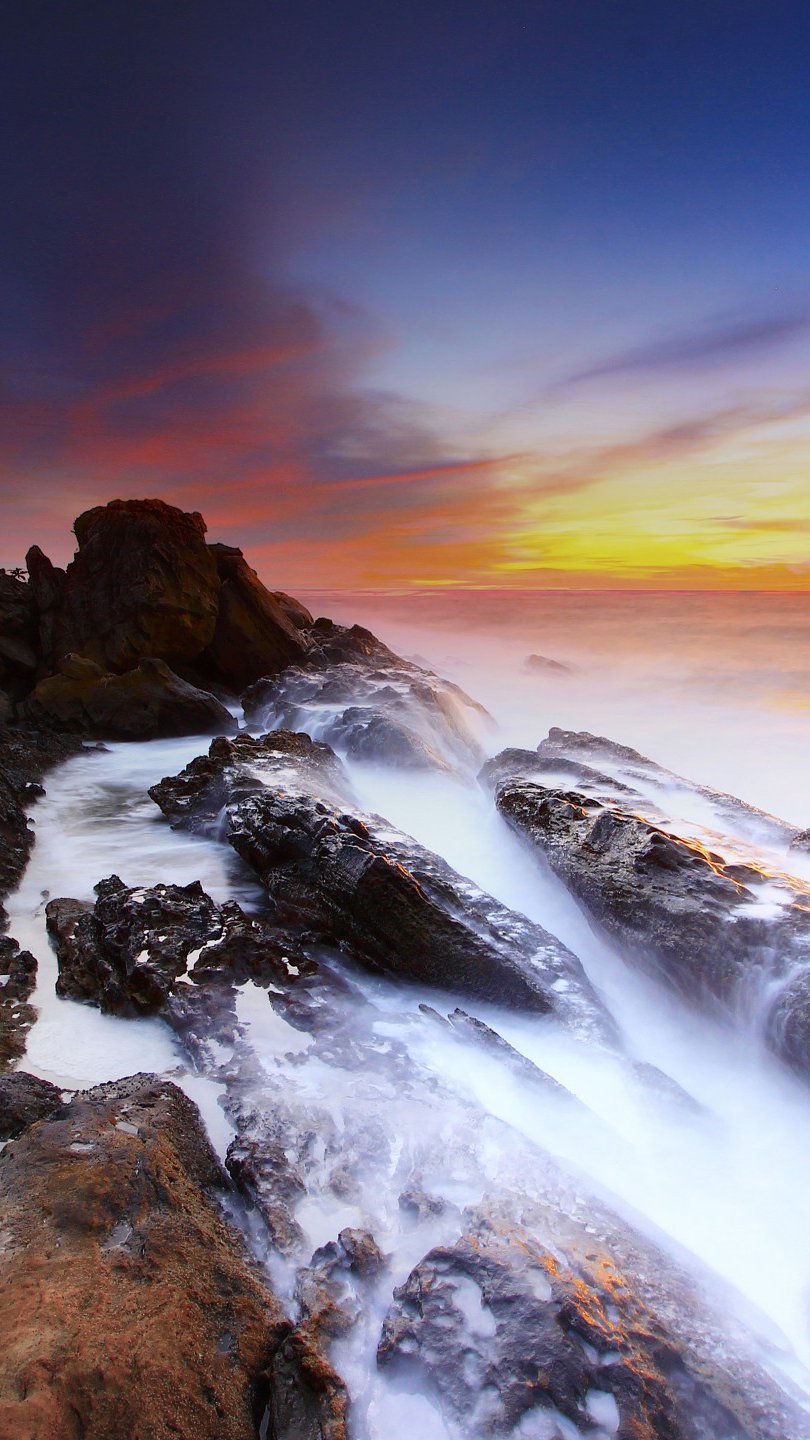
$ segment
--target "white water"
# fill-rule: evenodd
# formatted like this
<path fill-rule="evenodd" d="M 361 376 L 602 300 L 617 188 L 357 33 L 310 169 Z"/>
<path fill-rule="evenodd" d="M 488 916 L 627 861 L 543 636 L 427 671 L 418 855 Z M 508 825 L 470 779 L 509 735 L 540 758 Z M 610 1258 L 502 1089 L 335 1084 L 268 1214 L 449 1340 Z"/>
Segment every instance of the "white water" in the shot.
<path fill-rule="evenodd" d="M 296 1215 L 314 1249 L 346 1225 L 368 1226 L 393 1260 L 370 1316 L 337 1350 L 336 1359 L 352 1388 L 358 1436 L 371 1440 L 455 1440 L 455 1435 L 425 1395 L 395 1392 L 374 1365 L 374 1347 L 390 1292 L 434 1243 L 459 1234 L 458 1209 L 505 1185 L 542 1194 L 541 1153 L 547 1151 L 568 1166 L 580 1191 L 604 1195 L 636 1224 L 690 1254 L 737 1289 L 744 1322 L 778 1364 L 810 1393 L 810 1093 L 764 1054 L 754 1036 L 721 1027 L 682 1008 L 669 993 L 632 971 L 592 930 L 569 896 L 504 827 L 488 798 L 475 784 L 355 766 L 351 778 L 364 807 L 382 814 L 501 900 L 538 921 L 575 949 L 621 1026 L 628 1055 L 654 1063 L 706 1108 L 698 1116 L 646 1091 L 617 1057 L 585 1047 L 548 1023 L 475 1008 L 475 1013 L 585 1102 L 591 1112 L 578 1115 L 528 1090 L 497 1058 L 425 1021 L 417 1009 L 423 994 L 379 980 L 358 978 L 373 1015 L 373 1042 L 381 1052 L 393 1041 L 405 1045 L 417 1075 L 411 1093 L 400 1093 L 395 1080 L 329 1068 L 250 986 L 240 995 L 240 1016 L 273 1084 L 293 1105 L 324 1107 L 342 1134 L 361 1121 L 381 1122 L 394 1141 L 390 1169 L 372 1174 L 360 1200 L 338 1202 L 318 1174 Z M 91 899 L 93 884 L 114 871 L 129 885 L 199 880 L 216 900 L 234 896 L 248 906 L 256 896 L 226 847 L 172 832 L 144 792 L 155 779 L 175 772 L 209 742 L 195 739 L 113 747 L 105 754 L 84 754 L 49 777 L 46 796 L 34 809 L 38 841 L 22 886 L 9 904 L 11 933 L 39 957 L 38 1019 L 23 1065 L 71 1089 L 142 1069 L 172 1073 L 200 1105 L 221 1153 L 231 1131 L 216 1102 L 220 1088 L 214 1080 L 194 1074 L 160 1021 L 121 1021 L 54 997 L 56 966 L 44 931 L 44 904 L 49 895 Z M 449 1212 L 413 1228 L 396 1204 L 404 1177 L 416 1166 L 429 1189 L 450 1203 Z M 696 801 L 690 824 L 715 826 L 716 817 Z M 594 1417 L 610 1434 L 612 1419 L 596 1397 Z"/>

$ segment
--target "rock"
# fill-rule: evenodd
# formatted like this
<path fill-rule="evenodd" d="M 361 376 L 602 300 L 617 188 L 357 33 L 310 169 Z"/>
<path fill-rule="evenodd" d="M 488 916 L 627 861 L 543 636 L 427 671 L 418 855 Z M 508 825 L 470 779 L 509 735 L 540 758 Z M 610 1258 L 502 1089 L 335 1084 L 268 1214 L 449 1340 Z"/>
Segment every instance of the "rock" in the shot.
<path fill-rule="evenodd" d="M 271 592 L 272 597 L 284 612 L 289 620 L 298 628 L 304 630 L 309 630 L 314 623 L 314 618 L 311 613 L 302 602 L 280 590 Z"/>
<path fill-rule="evenodd" d="M 358 963 L 406 979 L 475 998 L 541 1013 L 554 1013 L 564 1022 L 603 1038 L 613 1037 L 613 1027 L 575 956 L 547 932 L 496 902 L 415 843 L 386 829 L 384 839 L 375 839 L 365 820 L 310 797 L 278 790 L 243 799 L 228 814 L 228 839 L 238 853 L 256 872 L 285 915 L 347 949 Z"/>
<path fill-rule="evenodd" d="M 162 660 L 143 658 L 137 667 L 121 674 L 104 671 L 93 660 L 70 654 L 62 662 L 60 673 L 41 680 L 22 706 L 22 714 L 28 723 L 71 733 L 113 739 L 148 739 L 187 734 L 232 733 L 237 729 L 237 722 L 221 702 L 208 692 L 197 689 L 172 672 Z"/>
<path fill-rule="evenodd" d="M 524 662 L 524 670 L 533 674 L 553 675 L 574 674 L 576 667 L 536 653 L 532 653 L 527 656 Z"/>
<path fill-rule="evenodd" d="M 305 733 L 278 730 L 257 738 L 242 733 L 232 740 L 221 737 L 211 743 L 208 755 L 195 758 L 176 776 L 165 778 L 150 788 L 149 795 L 175 826 L 203 833 L 215 830 L 221 812 L 241 799 L 263 791 L 266 785 L 276 783 L 337 800 L 350 793 L 349 781 L 338 758 L 327 744 L 314 741 Z"/>
<path fill-rule="evenodd" d="M 624 956 L 665 981 L 688 1002 L 734 1013 L 755 994 L 757 1007 L 765 1006 L 765 1038 L 774 1052 L 806 1075 L 810 1075 L 810 923 L 806 892 L 788 877 L 767 876 L 782 893 L 775 913 L 762 915 L 757 893 L 765 878 L 753 868 L 727 863 L 719 853 L 672 834 L 629 811 L 591 799 L 581 793 L 555 790 L 528 781 L 506 780 L 496 789 L 496 805 L 505 819 L 539 851 L 588 912 L 619 945 Z"/>
<path fill-rule="evenodd" d="M 38 629 L 36 608 L 31 585 L 20 577 L 0 569 L 0 686 L 14 699 L 20 699 L 30 687 L 37 664 Z"/>
<path fill-rule="evenodd" d="M 243 557 L 240 549 L 216 543 L 208 548 L 215 561 L 221 585 L 215 631 L 208 647 L 196 664 L 202 674 L 217 681 L 230 690 L 238 692 L 264 676 L 276 675 L 289 665 L 300 662 L 306 654 L 310 644 L 298 619 L 310 613 L 285 596 L 283 604 L 265 587 Z"/>
<path fill-rule="evenodd" d="M 224 1222 L 214 1199 L 227 1185 L 193 1105 L 173 1084 L 148 1076 L 137 1076 L 86 1092 L 8 1145 L 0 1160 L 4 1239 L 0 1262 L 0 1436 L 44 1440 L 110 1440 L 115 1435 L 150 1440 L 193 1435 L 196 1440 L 254 1440 L 259 1432 L 284 1440 L 345 1440 L 346 1396 L 341 1381 L 306 1335 L 296 1332 L 237 1236 Z"/>
<path fill-rule="evenodd" d="M 47 658 L 52 669 L 66 653 L 75 652 L 94 660 L 106 670 L 127 671 L 147 657 L 158 657 L 177 670 L 191 665 L 212 641 L 216 625 L 220 586 L 215 559 L 205 542 L 205 524 L 199 513 L 188 514 L 159 500 L 115 501 L 83 513 L 74 524 L 79 550 L 65 572 L 63 591 L 52 628 L 53 646 Z M 37 559 L 37 592 L 43 596 L 45 616 L 52 614 L 51 590 L 62 584 Z"/>
<path fill-rule="evenodd" d="M 27 950 L 21 950 L 17 942 L 8 936 L 0 936 L 0 1074 L 21 1058 L 25 1051 L 27 1033 L 36 1018 L 36 1011 L 30 1002 L 36 985 L 37 964 L 33 955 Z"/>
<path fill-rule="evenodd" d="M 288 984 L 293 937 L 281 937 L 269 918 L 247 915 L 235 901 L 217 905 L 197 881 L 185 886 L 159 884 L 150 888 L 129 888 L 115 875 L 97 884 L 95 906 L 69 899 L 53 899 L 46 906 L 47 928 L 56 949 L 59 968 L 56 990 L 61 996 L 97 1004 L 104 1012 L 132 1016 L 165 1012 L 170 997 L 207 983 L 237 985 L 249 978 L 268 984 Z M 318 968 L 296 952 L 296 972 L 306 978 Z"/>
<path fill-rule="evenodd" d="M 467 1230 L 456 1243 L 433 1248 L 397 1290 L 384 1322 L 377 1361 L 410 1389 L 425 1386 L 435 1394 L 448 1421 L 477 1436 L 519 1433 L 528 1435 L 615 1434 L 622 1440 L 779 1440 L 788 1433 L 795 1440 L 808 1434 L 808 1422 L 797 1404 L 780 1393 L 750 1357 L 735 1355 L 733 1341 L 724 1346 L 722 1316 L 710 1322 L 688 1284 L 661 1255 L 657 1273 L 651 1246 L 635 1256 L 642 1273 L 623 1269 L 623 1257 L 602 1240 L 598 1219 L 589 1228 L 569 1224 L 567 1233 L 543 1211 L 529 1205 L 525 1224 L 496 1210 L 467 1213 Z"/>
<path fill-rule="evenodd" d="M 37 619 L 38 641 L 38 653 L 41 663 L 40 668 L 50 669 L 57 647 L 60 618 L 65 596 L 66 574 L 64 569 L 55 566 L 37 544 L 27 551 L 26 562 Z"/>
<path fill-rule="evenodd" d="M 4 1141 L 18 1136 L 30 1125 L 59 1111 L 64 1103 L 59 1089 L 48 1081 L 19 1070 L 0 1076 L 0 1140 Z"/>
<path fill-rule="evenodd" d="M 305 728 L 316 737 L 335 745 L 348 758 L 408 767 L 448 769 L 478 767 L 483 757 L 479 731 L 493 722 L 487 712 L 456 685 L 399 656 L 363 626 L 344 627 L 320 617 L 307 632 L 312 645 L 303 664 L 291 666 L 274 679 L 264 679 L 248 689 L 242 697 L 247 721 L 268 727 Z"/>

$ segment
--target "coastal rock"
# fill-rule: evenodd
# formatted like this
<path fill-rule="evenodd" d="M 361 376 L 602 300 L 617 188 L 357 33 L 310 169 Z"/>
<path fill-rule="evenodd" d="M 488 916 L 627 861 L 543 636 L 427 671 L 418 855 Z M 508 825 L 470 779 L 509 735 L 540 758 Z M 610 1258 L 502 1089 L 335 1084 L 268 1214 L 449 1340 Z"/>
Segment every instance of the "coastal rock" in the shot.
<path fill-rule="evenodd" d="M 532 674 L 557 676 L 574 673 L 575 668 L 571 665 L 537 653 L 531 653 L 525 659 L 523 669 Z"/>
<path fill-rule="evenodd" d="M 30 583 L 15 575 L 0 569 L 0 688 L 14 699 L 20 698 L 30 687 L 37 664 L 38 627 L 36 607 Z"/>
<path fill-rule="evenodd" d="M 82 513 L 74 524 L 79 549 L 66 571 L 61 601 L 53 628 L 53 649 L 46 658 L 52 668 L 65 653 L 76 652 L 113 671 L 127 671 L 146 657 L 158 657 L 177 671 L 194 662 L 214 637 L 220 586 L 216 563 L 205 542 L 205 523 L 198 513 L 186 513 L 159 500 L 117 500 Z"/>
<path fill-rule="evenodd" d="M 575 1224 L 561 1232 L 559 1221 L 536 1207 L 527 1207 L 527 1224 L 498 1209 L 467 1213 L 467 1230 L 456 1243 L 433 1248 L 397 1290 L 385 1320 L 378 1349 L 378 1363 L 410 1387 L 428 1385 L 449 1420 L 478 1435 L 616 1435 L 621 1440 L 759 1440 L 806 1436 L 809 1427 L 798 1406 L 782 1398 L 765 1376 L 713 1349 L 719 1334 L 712 1335 L 704 1314 L 697 1321 L 687 1282 L 663 1262 L 658 1277 L 623 1270 L 621 1244 L 615 1253 L 599 1234 L 598 1216 L 589 1233 Z M 644 1268 L 643 1252 L 634 1258 Z"/>
<path fill-rule="evenodd" d="M 328 745 L 312 740 L 307 733 L 278 730 L 260 737 L 239 734 L 234 739 L 218 738 L 210 744 L 208 755 L 194 758 L 177 776 L 166 777 L 150 788 L 149 794 L 174 826 L 201 833 L 214 833 L 223 810 L 247 796 L 262 792 L 266 786 L 276 784 L 314 793 L 325 798 L 340 799 L 350 794 L 349 782 L 340 761 Z"/>
<path fill-rule="evenodd" d="M 45 1080 L 17 1069 L 0 1077 L 0 1140 L 4 1141 L 18 1136 L 30 1125 L 57 1112 L 64 1104 L 61 1092 L 56 1086 Z"/>
<path fill-rule="evenodd" d="M 240 802 L 228 814 L 228 839 L 236 851 L 257 873 L 283 914 L 346 948 L 359 964 L 408 980 L 537 1013 L 553 1013 L 568 1024 L 603 1038 L 614 1036 L 612 1024 L 588 982 L 577 958 L 560 942 L 526 918 L 506 909 L 421 847 L 389 830 L 377 839 L 365 820 L 307 796 L 278 791 L 256 795 Z"/>
<path fill-rule="evenodd" d="M 766 1007 L 764 1030 L 771 1049 L 799 1070 L 810 1076 L 810 929 L 807 892 L 788 877 L 765 877 L 752 867 L 727 862 L 720 853 L 673 834 L 631 812 L 574 791 L 559 791 L 529 781 L 505 780 L 496 790 L 496 806 L 507 822 L 536 848 L 595 920 L 618 942 L 625 956 L 668 983 L 687 1001 L 727 1012 Z M 767 880 L 778 896 L 763 915 L 759 896 Z"/>
<path fill-rule="evenodd" d="M 70 654 L 62 661 L 59 673 L 41 680 L 22 706 L 22 714 L 30 724 L 88 736 L 124 740 L 147 739 L 187 734 L 234 733 L 237 721 L 217 698 L 179 678 L 163 661 L 144 657 L 137 667 L 119 675 L 102 669 L 92 659 Z"/>
<path fill-rule="evenodd" d="M 269 727 L 306 728 L 311 734 L 336 746 L 345 757 L 410 768 L 467 769 L 479 766 L 483 757 L 481 730 L 492 723 L 487 711 L 456 685 L 399 656 L 363 626 L 344 627 L 321 617 L 307 631 L 312 645 L 304 664 L 292 666 L 273 679 L 262 679 L 242 696 L 247 722 Z"/>
<path fill-rule="evenodd" d="M 207 679 L 214 679 L 231 691 L 238 692 L 264 676 L 271 676 L 302 660 L 310 646 L 302 626 L 293 616 L 309 616 L 305 608 L 293 609 L 297 603 L 283 596 L 284 604 L 264 586 L 237 548 L 214 543 L 207 548 L 214 559 L 221 584 L 215 630 L 209 645 L 196 664 L 198 669 Z"/>
<path fill-rule="evenodd" d="M 17 942 L 9 936 L 0 936 L 0 1073 L 8 1069 L 21 1058 L 25 1051 L 27 1033 L 36 1018 L 36 1011 L 30 1002 L 36 985 L 37 963 L 35 958 L 28 950 L 21 950 Z"/>
<path fill-rule="evenodd" d="M 162 1012 L 171 996 L 205 984 L 239 985 L 249 978 L 268 984 L 289 982 L 291 937 L 281 941 L 269 918 L 247 915 L 235 901 L 217 905 L 197 881 L 185 886 L 160 884 L 150 888 L 129 888 L 115 875 L 97 884 L 95 905 L 69 899 L 52 899 L 46 906 L 47 928 L 56 949 L 59 967 L 57 993 L 68 998 L 95 1003 L 105 1012 L 131 1016 Z M 297 954 L 296 973 L 306 975 L 318 968 Z"/>
<path fill-rule="evenodd" d="M 345 1440 L 346 1399 L 344 1386 L 308 1336 L 295 1330 L 214 1202 L 227 1184 L 192 1103 L 172 1084 L 149 1076 L 137 1076 L 87 1092 L 13 1141 L 0 1160 L 4 1239 L 0 1262 L 0 1436 L 44 1440 L 103 1440 L 125 1435 L 137 1440 L 167 1440 L 180 1435 L 202 1440 L 255 1440 L 260 1432 L 285 1440 Z"/>

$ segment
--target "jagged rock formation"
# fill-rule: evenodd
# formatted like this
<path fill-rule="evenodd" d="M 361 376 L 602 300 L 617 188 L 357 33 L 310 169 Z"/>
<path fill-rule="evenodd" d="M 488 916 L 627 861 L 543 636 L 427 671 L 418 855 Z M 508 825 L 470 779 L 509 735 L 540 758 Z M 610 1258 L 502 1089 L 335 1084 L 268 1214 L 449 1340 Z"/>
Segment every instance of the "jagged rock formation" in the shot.
<path fill-rule="evenodd" d="M 193 762 L 182 775 L 151 788 L 150 795 L 174 823 L 217 830 L 225 822 L 228 841 L 257 874 L 285 917 L 346 948 L 358 963 L 402 978 L 480 999 L 558 1015 L 564 1022 L 603 1039 L 614 1039 L 614 1028 L 574 955 L 554 937 L 485 894 L 419 845 L 372 817 L 362 817 L 318 796 L 317 774 L 308 776 L 308 788 L 276 785 L 235 761 L 248 754 L 255 767 L 265 746 L 271 765 L 278 761 L 279 731 L 241 750 L 238 742 L 215 742 L 206 760 Z M 334 790 L 338 772 L 330 766 L 329 783 Z M 316 752 L 321 768 L 325 764 L 323 748 Z"/>
<path fill-rule="evenodd" d="M 304 666 L 294 666 L 249 688 L 242 698 L 248 722 L 266 727 L 303 728 L 330 744 L 349 759 L 382 763 L 402 768 L 452 770 L 479 766 L 483 757 L 479 732 L 492 721 L 487 712 L 458 686 L 401 657 L 362 626 L 344 627 L 321 617 L 309 629 L 311 647 Z"/>
<path fill-rule="evenodd" d="M 228 1186 L 192 1104 L 173 1084 L 147 1076 L 137 1076 L 89 1091 L 27 1131 L 0 1158 L 4 1241 L 0 1254 L 0 1424 L 1 1440 L 71 1440 L 76 1434 L 94 1440 L 127 1435 L 136 1440 L 168 1440 L 179 1435 L 211 1440 L 253 1440 L 263 1432 L 282 1440 L 345 1440 L 346 1399 L 343 1385 L 308 1335 L 296 1331 L 214 1202 Z"/>
<path fill-rule="evenodd" d="M 260 676 L 273 675 L 304 658 L 310 645 L 307 635 L 290 613 L 291 600 L 285 596 L 286 604 L 266 589 L 237 548 L 214 543 L 207 548 L 215 561 L 220 584 L 215 631 L 209 644 L 196 664 L 203 675 L 212 677 L 227 689 L 237 694 Z"/>

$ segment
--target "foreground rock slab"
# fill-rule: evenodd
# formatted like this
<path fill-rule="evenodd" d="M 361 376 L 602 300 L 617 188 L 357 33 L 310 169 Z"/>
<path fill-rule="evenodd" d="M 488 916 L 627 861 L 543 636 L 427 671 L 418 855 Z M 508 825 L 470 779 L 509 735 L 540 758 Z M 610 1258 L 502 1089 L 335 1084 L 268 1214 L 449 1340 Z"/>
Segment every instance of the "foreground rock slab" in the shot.
<path fill-rule="evenodd" d="M 192 1104 L 173 1084 L 144 1075 L 89 1090 L 11 1143 L 0 1157 L 4 1241 L 0 1256 L 0 1437 L 4 1440 L 113 1440 L 168 1440 L 180 1436 L 203 1440 L 254 1440 L 262 1432 L 282 1440 L 344 1440 L 346 1395 L 340 1380 L 306 1338 L 295 1331 L 232 1230 L 225 1223 L 213 1197 L 227 1184 Z"/>
<path fill-rule="evenodd" d="M 644 1256 L 645 1244 L 623 1256 L 639 1268 L 623 1272 L 621 1245 L 611 1246 L 623 1233 L 602 1235 L 598 1208 L 588 1231 L 540 1208 L 528 1206 L 525 1225 L 504 1207 L 466 1213 L 467 1229 L 455 1243 L 431 1250 L 396 1291 L 381 1332 L 377 1363 L 411 1385 L 428 1385 L 448 1418 L 476 1435 L 618 1436 L 618 1440 L 795 1440 L 808 1436 L 810 1423 L 797 1404 L 780 1392 L 730 1337 L 726 1348 L 722 1332 L 695 1303 L 688 1280 L 661 1256 Z"/>

